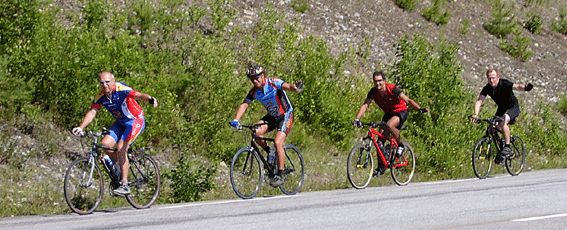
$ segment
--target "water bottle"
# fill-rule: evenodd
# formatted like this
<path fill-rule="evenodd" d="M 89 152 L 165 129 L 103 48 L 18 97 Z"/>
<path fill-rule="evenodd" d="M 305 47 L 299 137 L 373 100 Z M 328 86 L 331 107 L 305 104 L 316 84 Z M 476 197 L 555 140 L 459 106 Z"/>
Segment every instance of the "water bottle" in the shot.
<path fill-rule="evenodd" d="M 276 153 L 275 149 L 271 149 L 269 154 L 268 157 L 268 163 L 270 164 L 274 164 L 275 162 L 275 151 Z"/>
<path fill-rule="evenodd" d="M 104 155 L 103 158 L 104 161 L 111 173 L 115 174 L 116 175 L 117 175 L 116 168 L 115 168 L 113 163 L 109 156 L 108 155 Z"/>
<path fill-rule="evenodd" d="M 378 145 L 382 153 L 385 153 L 385 150 L 384 145 L 382 141 L 378 140 L 377 143 L 378 141 Z"/>
<path fill-rule="evenodd" d="M 385 148 L 384 155 L 387 160 L 389 160 L 389 155 L 391 148 L 390 144 L 386 145 Z"/>

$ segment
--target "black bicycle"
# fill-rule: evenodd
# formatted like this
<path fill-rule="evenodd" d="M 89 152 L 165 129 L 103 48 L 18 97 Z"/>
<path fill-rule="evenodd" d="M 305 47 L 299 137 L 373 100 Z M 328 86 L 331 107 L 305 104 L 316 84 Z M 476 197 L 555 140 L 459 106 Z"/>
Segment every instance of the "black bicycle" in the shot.
<path fill-rule="evenodd" d="M 277 160 L 274 164 L 268 163 L 267 158 L 262 155 L 259 147 L 255 142 L 256 138 L 271 142 L 275 142 L 273 138 L 263 138 L 256 135 L 256 129 L 263 125 L 267 125 L 267 123 L 261 123 L 250 126 L 242 125 L 242 127 L 251 130 L 252 138 L 250 145 L 239 150 L 234 156 L 231 164 L 230 173 L 231 184 L 233 189 L 238 196 L 244 199 L 248 199 L 252 198 L 259 192 L 264 176 L 267 183 L 277 174 Z M 293 145 L 284 145 L 285 155 L 285 168 L 282 172 L 282 178 L 285 183 L 278 187 L 285 195 L 294 195 L 301 189 L 304 179 L 304 164 L 302 155 L 298 148 Z"/>
<path fill-rule="evenodd" d="M 102 199 L 104 191 L 104 180 L 100 170 L 101 164 L 110 179 L 110 191 L 113 196 L 112 190 L 118 188 L 121 178 L 114 173 L 114 169 L 108 167 L 102 158 L 104 154 L 103 150 L 117 151 L 115 148 L 111 148 L 98 144 L 98 139 L 110 133 L 105 128 L 102 132 L 93 132 L 89 131 L 82 134 L 81 137 L 92 137 L 93 140 L 92 149 L 83 156 L 73 161 L 70 165 L 66 173 L 64 181 L 64 193 L 66 201 L 72 211 L 82 215 L 92 213 L 99 205 Z M 148 148 L 135 150 L 129 149 L 127 154 L 130 164 L 128 178 L 131 194 L 126 196 L 127 201 L 135 208 L 140 209 L 148 208 L 154 203 L 158 196 L 161 184 L 160 171 L 156 162 L 145 152 L 151 150 Z"/>
<path fill-rule="evenodd" d="M 524 143 L 520 137 L 512 135 L 510 138 L 510 146 L 512 150 L 512 154 L 505 158 L 500 155 L 504 146 L 504 138 L 501 130 L 497 128 L 498 122 L 503 122 L 502 118 L 496 116 L 491 118 L 481 120 L 476 118 L 475 123 L 487 122 L 487 128 L 484 136 L 478 140 L 474 148 L 472 159 L 472 164 L 475 175 L 479 178 L 482 179 L 486 178 L 490 173 L 493 167 L 493 163 L 498 164 L 504 163 L 508 172 L 513 176 L 519 175 L 523 170 L 525 163 L 525 148 Z"/>

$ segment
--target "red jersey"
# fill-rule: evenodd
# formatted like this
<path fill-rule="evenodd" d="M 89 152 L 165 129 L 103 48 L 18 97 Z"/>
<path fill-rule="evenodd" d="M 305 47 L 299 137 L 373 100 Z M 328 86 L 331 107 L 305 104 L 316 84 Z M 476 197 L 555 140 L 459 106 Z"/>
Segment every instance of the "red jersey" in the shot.
<path fill-rule="evenodd" d="M 370 90 L 367 96 L 367 99 L 373 99 L 376 104 L 386 113 L 394 113 L 406 110 L 408 109 L 407 105 L 404 100 L 399 97 L 402 93 L 402 91 L 394 85 L 390 84 L 385 84 L 386 93 L 383 97 L 378 90 L 374 87 Z"/>

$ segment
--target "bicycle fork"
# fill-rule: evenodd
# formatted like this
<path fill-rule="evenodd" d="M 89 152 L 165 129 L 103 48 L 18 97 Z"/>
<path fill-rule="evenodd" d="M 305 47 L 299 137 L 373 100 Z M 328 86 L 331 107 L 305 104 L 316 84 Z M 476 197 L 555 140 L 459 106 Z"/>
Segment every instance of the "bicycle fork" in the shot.
<path fill-rule="evenodd" d="M 95 158 L 93 157 L 89 157 L 88 163 L 85 166 L 82 177 L 80 181 L 80 186 L 87 188 L 91 186 L 92 184 L 93 178 L 92 176 L 94 171 L 95 165 Z M 87 166 L 91 165 L 90 166 L 90 167 Z M 88 177 L 87 175 L 88 173 Z M 86 179 L 86 183 L 85 181 Z"/>

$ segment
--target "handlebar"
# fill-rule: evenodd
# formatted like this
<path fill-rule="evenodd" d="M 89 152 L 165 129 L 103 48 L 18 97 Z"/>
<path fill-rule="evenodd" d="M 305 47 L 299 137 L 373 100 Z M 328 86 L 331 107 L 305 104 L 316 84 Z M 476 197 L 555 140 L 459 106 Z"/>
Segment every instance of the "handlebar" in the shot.
<path fill-rule="evenodd" d="M 109 130 L 103 127 L 101 132 L 97 132 L 89 131 L 78 133 L 80 134 L 76 136 L 82 137 L 89 136 L 98 137 L 102 137 L 102 136 L 110 134 Z M 74 135 L 72 129 L 73 128 L 68 128 L 68 131 L 72 134 Z"/>
<path fill-rule="evenodd" d="M 475 119 L 474 123 L 479 124 L 484 121 L 485 122 L 486 122 L 492 125 L 496 125 L 498 122 L 502 122 L 504 121 L 501 117 L 495 116 L 490 118 L 484 119 Z"/>
<path fill-rule="evenodd" d="M 373 128 L 376 128 L 380 126 L 386 126 L 386 122 L 380 121 L 382 122 L 367 122 L 369 123 L 362 122 L 360 123 L 364 126 L 360 127 L 361 128 L 365 126 L 369 126 Z M 356 123 L 353 120 L 352 124 Z"/>
<path fill-rule="evenodd" d="M 270 124 L 264 121 L 263 123 L 260 123 L 252 125 L 240 125 L 244 128 L 247 128 L 253 131 L 263 125 L 267 125 Z"/>

